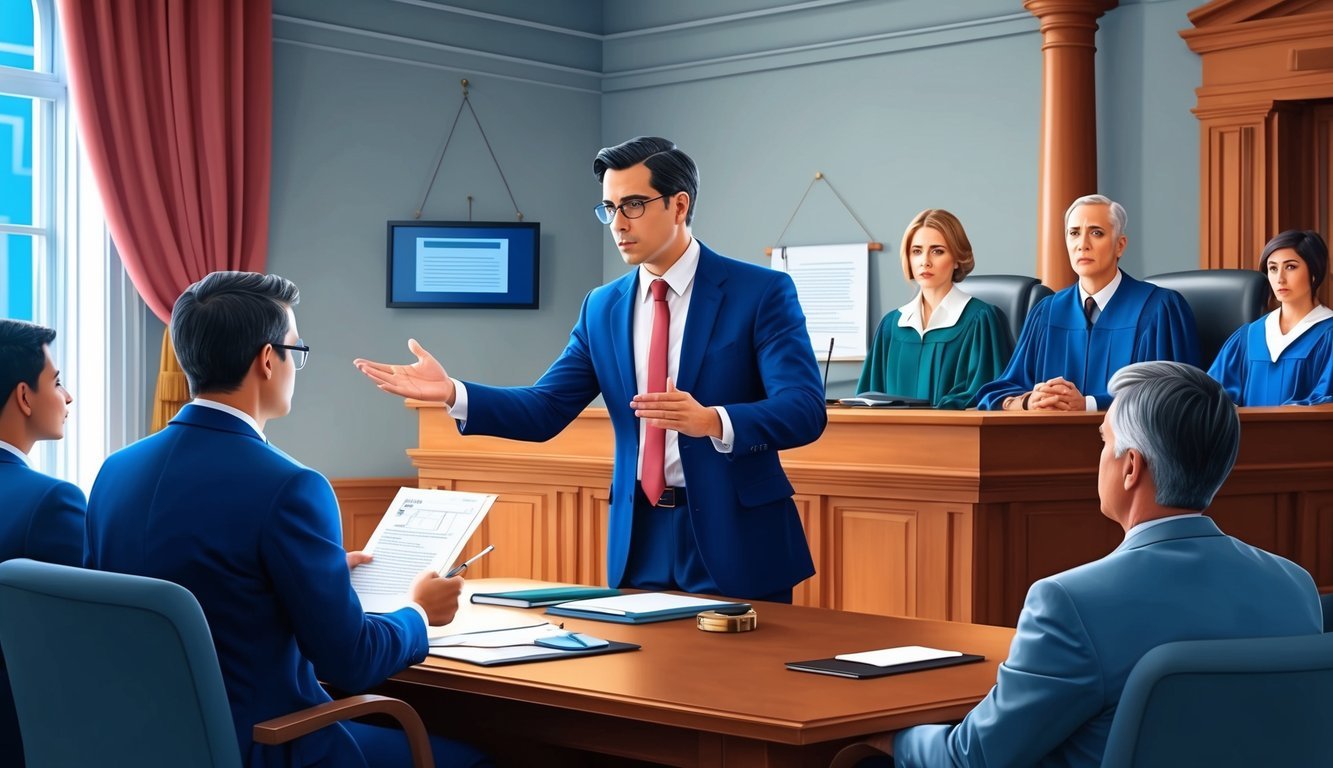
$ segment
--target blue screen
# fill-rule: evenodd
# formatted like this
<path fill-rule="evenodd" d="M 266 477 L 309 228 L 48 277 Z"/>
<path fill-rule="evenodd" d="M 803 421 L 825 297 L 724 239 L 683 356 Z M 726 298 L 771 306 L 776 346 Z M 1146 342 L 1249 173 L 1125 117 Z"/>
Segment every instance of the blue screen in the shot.
<path fill-rule="evenodd" d="M 539 223 L 453 222 L 412 222 L 388 223 L 388 307 L 485 307 L 538 308 L 539 247 Z"/>

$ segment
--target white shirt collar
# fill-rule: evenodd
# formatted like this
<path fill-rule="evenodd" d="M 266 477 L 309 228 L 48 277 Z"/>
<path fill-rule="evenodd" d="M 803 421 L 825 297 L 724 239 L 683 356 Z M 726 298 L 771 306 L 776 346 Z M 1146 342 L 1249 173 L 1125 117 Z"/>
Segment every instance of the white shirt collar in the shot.
<path fill-rule="evenodd" d="M 680 257 L 661 277 L 669 286 L 676 295 L 683 295 L 686 289 L 692 281 L 697 270 L 701 249 L 698 240 L 691 237 L 690 243 Z M 650 300 L 649 286 L 658 277 L 647 270 L 645 265 L 640 265 L 639 270 L 638 293 L 641 302 Z"/>
<path fill-rule="evenodd" d="M 964 309 L 973 297 L 954 284 L 932 313 L 928 323 L 924 328 L 921 322 L 922 309 L 921 304 L 923 300 L 920 291 L 911 301 L 899 308 L 900 316 L 898 323 L 899 327 L 909 327 L 915 329 L 923 337 L 927 331 L 951 327 L 957 324 Z"/>
<path fill-rule="evenodd" d="M 1112 280 L 1102 289 L 1092 296 L 1099 311 L 1104 310 L 1107 304 L 1111 299 L 1118 288 L 1122 281 L 1122 273 L 1118 268 Z M 1080 306 L 1089 295 L 1083 288 L 1081 282 L 1076 285 L 1078 286 Z"/>
<path fill-rule="evenodd" d="M 1194 517 L 1198 517 L 1202 516 L 1203 512 L 1189 513 L 1164 517 L 1142 522 L 1132 527 L 1126 533 L 1125 538 L 1126 542 L 1130 537 L 1157 525 L 1171 521 Z"/>
<path fill-rule="evenodd" d="M 0 448 L 11 453 L 20 459 L 24 466 L 30 466 L 27 456 L 15 446 L 6 442 L 7 441 L 0 440 Z"/>
<path fill-rule="evenodd" d="M 1265 319 L 1265 336 L 1272 363 L 1276 362 L 1285 349 L 1293 343 L 1308 330 L 1316 324 L 1333 316 L 1333 310 L 1317 303 L 1314 308 L 1303 317 L 1287 334 L 1283 334 L 1280 329 L 1280 307 L 1267 315 Z"/>
<path fill-rule="evenodd" d="M 222 403 L 206 399 L 207 398 L 196 397 L 190 402 L 192 404 L 220 411 L 231 415 L 243 421 L 252 428 L 257 435 L 267 443 L 267 438 L 259 427 L 257 421 L 248 413 Z"/>

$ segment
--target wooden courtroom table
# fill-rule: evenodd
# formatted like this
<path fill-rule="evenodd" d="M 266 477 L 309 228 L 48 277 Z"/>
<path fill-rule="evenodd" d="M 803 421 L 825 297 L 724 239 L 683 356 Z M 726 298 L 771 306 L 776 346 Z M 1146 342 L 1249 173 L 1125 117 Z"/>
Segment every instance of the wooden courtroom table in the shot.
<path fill-rule="evenodd" d="M 1099 558 L 1118 546 L 1123 531 L 1100 514 L 1096 486 L 1102 413 L 1030 413 L 832 408 L 826 433 L 813 444 L 782 453 L 818 573 L 795 588 L 796 603 L 868 613 L 1014 625 L 1028 587 L 1039 578 Z M 407 401 L 419 415 L 419 446 L 408 450 L 422 487 L 498 493 L 501 497 L 466 550 L 468 556 L 489 542 L 498 548 L 475 568 L 474 576 L 507 576 L 604 585 L 608 493 L 612 464 L 612 433 L 605 409 L 591 407 L 558 436 L 543 444 L 461 435 L 441 405 Z M 1241 409 L 1242 445 L 1235 469 L 1210 510 L 1225 531 L 1305 566 L 1323 591 L 1333 590 L 1333 406 Z M 365 524 L 372 528 L 381 512 L 371 509 Z"/>
<path fill-rule="evenodd" d="M 700 632 L 692 619 L 633 625 L 543 616 L 542 610 L 465 605 L 454 624 L 468 624 L 480 611 L 519 614 L 523 619 L 564 621 L 566 629 L 643 646 L 640 651 L 486 668 L 434 657 L 395 676 L 381 691 L 406 699 L 416 707 L 430 729 L 470 741 L 494 755 L 500 765 L 602 765 L 586 753 L 674 766 L 826 766 L 837 750 L 860 737 L 919 724 L 961 719 L 994 685 L 997 664 L 1007 656 L 1012 629 L 870 615 L 757 602 L 758 628 L 749 633 L 728 634 Z M 864 680 L 790 671 L 783 663 L 901 645 L 922 645 L 985 655 L 985 662 Z M 544 586 L 530 582 L 492 579 L 468 581 L 468 592 Z"/>

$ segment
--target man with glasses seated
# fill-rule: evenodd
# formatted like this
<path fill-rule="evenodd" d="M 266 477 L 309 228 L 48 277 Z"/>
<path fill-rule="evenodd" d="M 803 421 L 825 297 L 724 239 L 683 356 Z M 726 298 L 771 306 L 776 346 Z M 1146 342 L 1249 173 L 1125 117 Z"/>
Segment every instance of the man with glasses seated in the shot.
<path fill-rule="evenodd" d="M 342 550 L 339 507 L 328 481 L 269 444 L 263 432 L 268 422 L 290 412 L 296 372 L 304 366 L 310 349 L 299 339 L 293 307 L 300 298 L 295 284 L 275 275 L 217 271 L 187 289 L 174 304 L 170 336 L 194 398 L 162 431 L 111 455 L 104 464 L 90 494 L 87 522 L 87 567 L 169 580 L 188 588 L 200 602 L 213 636 L 244 762 L 249 768 L 405 766 L 412 764 L 403 732 L 354 722 L 332 725 L 287 745 L 265 746 L 252 742 L 253 724 L 330 700 L 318 680 L 350 692 L 366 689 L 427 656 L 427 625 L 448 624 L 457 610 L 462 580 L 424 571 L 412 585 L 413 606 L 382 615 L 365 615 L 350 583 L 349 569 L 370 558 Z M 470 766 L 484 762 L 469 746 L 431 738 L 437 765 Z"/>
<path fill-rule="evenodd" d="M 417 361 L 409 366 L 356 361 L 357 366 L 382 389 L 393 394 L 445 403 L 462 432 L 533 441 L 546 441 L 574 420 L 599 394 L 603 396 L 615 433 L 615 461 L 610 493 L 607 568 L 609 584 L 791 602 L 792 586 L 813 574 L 813 563 L 777 451 L 810 443 L 820 436 L 827 421 L 820 373 L 793 283 L 785 273 L 724 257 L 692 237 L 691 226 L 699 188 L 695 163 L 668 139 L 643 136 L 599 152 L 592 166 L 604 196 L 593 208 L 632 271 L 590 292 L 564 351 L 533 386 L 497 387 L 456 380 L 414 339 L 408 344 Z"/>

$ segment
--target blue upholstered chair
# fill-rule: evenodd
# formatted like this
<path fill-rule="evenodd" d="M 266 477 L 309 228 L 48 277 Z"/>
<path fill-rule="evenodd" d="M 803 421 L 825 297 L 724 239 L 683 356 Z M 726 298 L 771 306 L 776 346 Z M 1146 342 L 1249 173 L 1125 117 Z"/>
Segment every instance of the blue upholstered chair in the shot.
<path fill-rule="evenodd" d="M 1176 272 L 1147 277 L 1145 281 L 1179 292 L 1190 306 L 1195 318 L 1199 334 L 1203 369 L 1208 368 L 1229 336 L 1237 329 L 1263 315 L 1272 296 L 1272 291 L 1264 274 L 1256 270 L 1226 269 L 1212 269 Z"/>
<path fill-rule="evenodd" d="M 1011 346 L 1016 343 L 1028 314 L 1041 299 L 1052 294 L 1052 290 L 1041 283 L 1035 277 L 1002 274 L 996 275 L 982 275 L 972 274 L 958 285 L 967 293 L 995 307 L 1001 314 L 1010 333 Z"/>
<path fill-rule="evenodd" d="M 1149 651 L 1135 666 L 1126 683 L 1112 726 L 1102 768 L 1261 765 L 1295 768 L 1333 765 L 1333 741 L 1326 736 L 1333 718 L 1333 633 L 1293 637 L 1184 641 L 1164 644 Z"/>
<path fill-rule="evenodd" d="M 190 592 L 176 584 L 151 578 L 93 571 L 20 559 L 0 563 L 0 641 L 9 671 L 28 768 L 79 766 L 154 768 L 204 767 L 241 768 L 241 758 L 215 649 L 202 609 Z M 255 725 L 254 740 L 264 744 L 281 744 L 343 719 L 381 712 L 396 718 L 407 733 L 417 768 L 433 766 L 426 730 L 416 712 L 401 700 L 364 694 L 332 702 Z"/>

